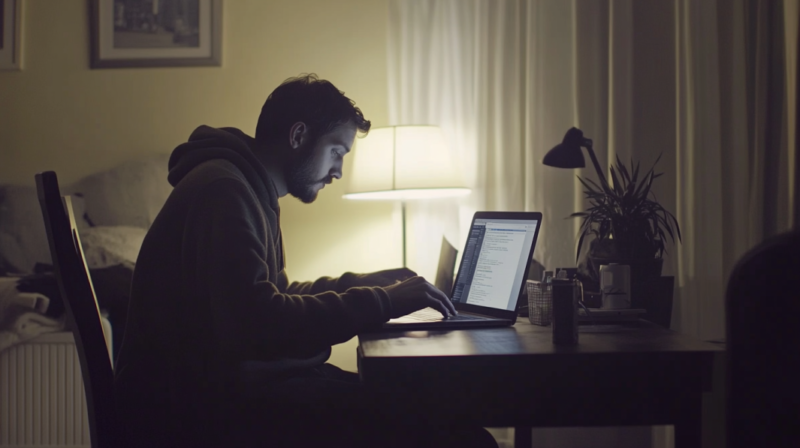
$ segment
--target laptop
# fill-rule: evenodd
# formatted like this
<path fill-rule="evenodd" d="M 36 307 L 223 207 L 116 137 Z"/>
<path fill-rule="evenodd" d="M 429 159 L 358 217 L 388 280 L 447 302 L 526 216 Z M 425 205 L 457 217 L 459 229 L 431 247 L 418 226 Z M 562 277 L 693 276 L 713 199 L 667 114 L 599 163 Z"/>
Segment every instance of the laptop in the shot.
<path fill-rule="evenodd" d="M 516 322 L 518 300 L 523 289 L 537 239 L 542 215 L 538 212 L 477 212 L 473 218 L 458 272 L 454 283 L 447 293 L 459 314 L 446 319 L 436 310 L 428 308 L 388 321 L 380 329 L 399 331 L 424 330 L 446 330 L 468 328 L 511 326 Z"/>

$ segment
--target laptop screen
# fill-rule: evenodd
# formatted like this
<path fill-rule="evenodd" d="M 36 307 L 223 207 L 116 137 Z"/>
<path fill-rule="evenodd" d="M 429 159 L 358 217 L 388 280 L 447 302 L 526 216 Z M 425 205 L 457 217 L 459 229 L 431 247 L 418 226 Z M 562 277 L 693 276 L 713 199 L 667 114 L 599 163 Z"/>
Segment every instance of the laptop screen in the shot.
<path fill-rule="evenodd" d="M 510 219 L 487 219 L 475 218 L 467 240 L 457 277 L 453 290 L 452 301 L 472 305 L 512 311 L 516 306 L 531 250 L 539 223 L 538 220 Z"/>

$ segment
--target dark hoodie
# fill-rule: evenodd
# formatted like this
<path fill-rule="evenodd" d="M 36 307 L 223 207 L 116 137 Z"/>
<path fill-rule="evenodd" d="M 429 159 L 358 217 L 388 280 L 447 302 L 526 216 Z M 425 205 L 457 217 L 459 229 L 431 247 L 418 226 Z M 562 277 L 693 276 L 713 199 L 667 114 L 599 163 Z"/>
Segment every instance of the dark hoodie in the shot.
<path fill-rule="evenodd" d="M 264 381 L 322 364 L 328 359 L 331 345 L 349 340 L 360 331 L 389 320 L 391 300 L 382 288 L 354 287 L 360 277 L 349 272 L 338 279 L 324 278 L 312 283 L 289 283 L 285 274 L 278 197 L 274 183 L 253 153 L 255 140 L 236 129 L 201 126 L 193 132 L 188 142 L 177 147 L 170 158 L 168 180 L 175 187 L 144 239 L 134 273 L 127 326 L 116 367 L 115 394 L 120 416 L 127 429 L 127 438 L 140 447 L 217 445 L 213 437 L 229 432 L 252 381 Z"/>

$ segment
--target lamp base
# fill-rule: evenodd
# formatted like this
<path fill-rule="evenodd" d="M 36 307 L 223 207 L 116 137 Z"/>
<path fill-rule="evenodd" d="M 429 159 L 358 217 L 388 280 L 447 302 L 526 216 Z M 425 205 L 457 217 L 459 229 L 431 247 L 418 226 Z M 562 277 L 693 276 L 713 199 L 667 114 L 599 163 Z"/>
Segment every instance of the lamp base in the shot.
<path fill-rule="evenodd" d="M 401 200 L 401 210 L 402 232 L 402 267 L 405 268 L 407 267 L 406 236 L 406 202 Z"/>

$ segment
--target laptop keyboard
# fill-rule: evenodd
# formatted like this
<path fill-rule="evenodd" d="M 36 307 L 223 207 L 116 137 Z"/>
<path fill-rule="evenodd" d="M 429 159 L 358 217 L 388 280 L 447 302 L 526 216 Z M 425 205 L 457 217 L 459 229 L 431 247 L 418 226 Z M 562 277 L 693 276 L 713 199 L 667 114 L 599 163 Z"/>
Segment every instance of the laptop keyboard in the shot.
<path fill-rule="evenodd" d="M 439 311 L 429 307 L 429 308 L 422 309 L 402 317 L 404 319 L 422 322 L 435 322 L 444 320 L 451 321 L 481 320 L 483 318 L 464 314 L 459 314 L 445 319 Z"/>

